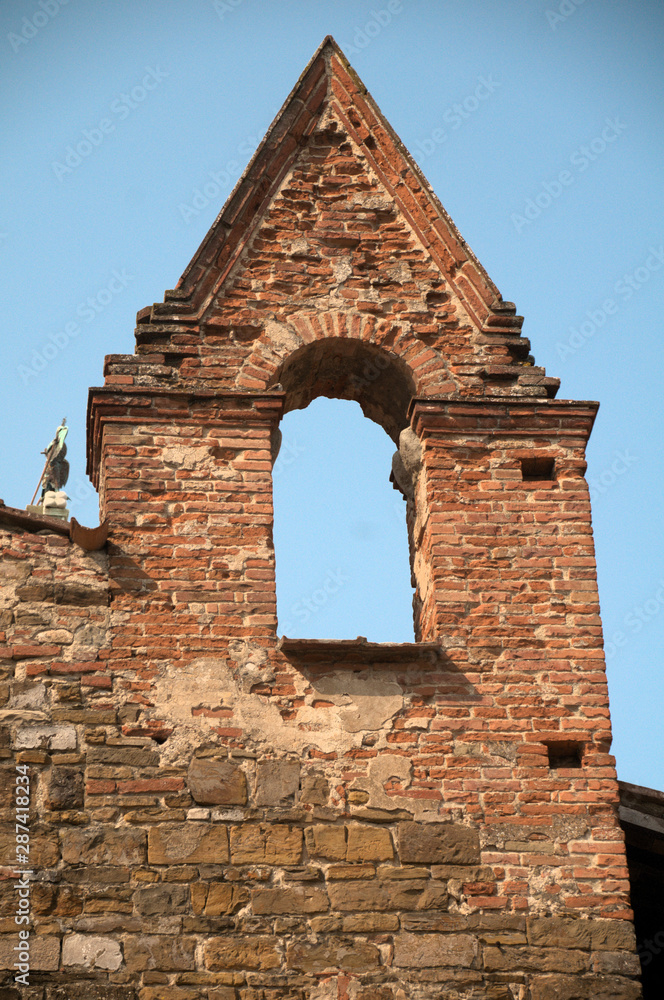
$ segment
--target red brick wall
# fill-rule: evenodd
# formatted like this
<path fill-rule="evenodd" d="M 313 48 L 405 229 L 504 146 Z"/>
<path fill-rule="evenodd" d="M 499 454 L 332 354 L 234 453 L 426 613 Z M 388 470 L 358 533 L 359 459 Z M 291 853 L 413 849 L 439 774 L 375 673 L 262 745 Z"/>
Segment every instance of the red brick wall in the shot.
<path fill-rule="evenodd" d="M 372 1000 L 636 998 L 640 995 L 610 731 L 584 451 L 596 406 L 553 400 L 557 383 L 532 364 L 514 307 L 502 299 L 347 66 L 329 44 L 315 60 L 175 292 L 139 315 L 136 355 L 108 358 L 105 388 L 90 391 L 89 468 L 111 526 L 106 554 L 84 554 L 65 541 L 3 530 L 4 758 L 9 790 L 16 762 L 30 765 L 35 849 L 32 1000 L 277 1000 Z M 322 394 L 356 400 L 401 445 L 416 600 L 416 644 L 383 647 L 357 643 L 277 642 L 271 467 L 280 415 Z M 0 925 L 2 987 L 12 999 L 14 923 Z M 554 463 L 540 480 L 527 474 L 531 459 Z M 11 798 L 4 810 L 6 845 L 12 845 Z M 12 872 L 5 870 L 5 902 L 11 900 Z"/>

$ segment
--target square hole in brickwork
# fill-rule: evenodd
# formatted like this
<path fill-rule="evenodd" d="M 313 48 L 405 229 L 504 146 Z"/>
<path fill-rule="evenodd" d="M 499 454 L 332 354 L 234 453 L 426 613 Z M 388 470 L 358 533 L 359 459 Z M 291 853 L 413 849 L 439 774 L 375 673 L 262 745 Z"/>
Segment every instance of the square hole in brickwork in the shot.
<path fill-rule="evenodd" d="M 553 770 L 564 769 L 578 769 L 582 767 L 583 747 L 581 743 L 573 741 L 556 741 L 547 744 L 549 768 Z"/>
<path fill-rule="evenodd" d="M 539 457 L 521 459 L 522 480 L 527 481 L 531 481 L 554 480 L 555 462 L 554 458 Z"/>

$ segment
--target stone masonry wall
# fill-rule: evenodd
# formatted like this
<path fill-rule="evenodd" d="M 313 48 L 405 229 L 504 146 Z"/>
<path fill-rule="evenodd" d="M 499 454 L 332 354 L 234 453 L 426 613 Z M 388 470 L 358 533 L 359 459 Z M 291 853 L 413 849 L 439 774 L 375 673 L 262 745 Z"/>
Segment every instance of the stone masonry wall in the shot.
<path fill-rule="evenodd" d="M 246 399 L 192 401 L 167 425 L 155 401 L 155 420 L 106 430 L 106 504 L 115 526 L 108 553 L 83 554 L 64 539 L 3 531 L 6 791 L 15 762 L 29 764 L 32 788 L 34 960 L 30 998 L 138 997 L 142 1000 L 252 1000 L 271 997 L 402 1000 L 406 997 L 510 998 L 638 997 L 622 834 L 615 817 L 615 782 L 594 587 L 583 587 L 593 570 L 581 452 L 588 417 L 559 404 L 544 404 L 538 446 L 556 454 L 559 480 L 523 481 L 518 411 L 476 413 L 470 453 L 468 414 L 424 403 L 412 421 L 425 441 L 425 478 L 418 482 L 422 557 L 431 567 L 436 642 L 366 649 L 360 644 L 302 642 L 281 648 L 276 641 L 268 442 L 281 400 L 262 398 L 263 413 Z M 551 765 L 547 747 L 562 739 L 582 746 L 582 766 Z M 8 990 L 16 930 L 10 915 L 2 926 Z M 134 500 L 120 469 L 142 468 Z M 451 477 L 457 498 L 448 504 L 439 476 Z M 12 878 L 5 868 L 5 913 L 11 913 Z M 450 459 L 465 437 L 459 465 Z"/>

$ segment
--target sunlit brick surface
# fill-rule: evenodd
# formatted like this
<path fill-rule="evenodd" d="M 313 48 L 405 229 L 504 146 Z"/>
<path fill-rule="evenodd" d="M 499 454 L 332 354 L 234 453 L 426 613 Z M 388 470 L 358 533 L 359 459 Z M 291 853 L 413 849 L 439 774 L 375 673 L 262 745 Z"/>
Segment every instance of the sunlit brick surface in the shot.
<path fill-rule="evenodd" d="M 1 525 L 2 751 L 10 784 L 16 761 L 31 765 L 34 956 L 30 1000 L 440 1000 L 629 1000 L 640 996 L 611 736 L 584 452 L 597 404 L 554 400 L 558 382 L 533 365 L 514 307 L 501 298 L 337 49 L 329 41 L 311 63 L 176 290 L 138 316 L 136 355 L 107 358 L 105 387 L 90 391 L 89 468 L 111 526 L 107 550 L 87 554 L 65 539 Z M 354 399 L 401 444 L 415 597 L 415 644 L 401 646 L 277 642 L 271 471 L 280 416 L 320 395 Z M 0 965 L 12 1000 L 15 925 L 10 917 L 0 927 Z M 5 869 L 3 914 L 11 913 L 12 873 Z M 5 807 L 7 845 L 13 842 L 13 813 Z M 548 470 L 540 481 L 523 467 Z"/>

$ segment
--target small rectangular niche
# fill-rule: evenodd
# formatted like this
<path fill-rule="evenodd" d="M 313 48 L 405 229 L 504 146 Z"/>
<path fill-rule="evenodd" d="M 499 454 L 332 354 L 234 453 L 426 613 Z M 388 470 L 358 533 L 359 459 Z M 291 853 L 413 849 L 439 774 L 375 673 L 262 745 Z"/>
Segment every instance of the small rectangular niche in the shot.
<path fill-rule="evenodd" d="M 523 481 L 551 481 L 555 479 L 555 459 L 546 457 L 521 458 L 521 468 Z"/>
<path fill-rule="evenodd" d="M 582 768 L 583 755 L 583 744 L 576 741 L 554 741 L 544 744 L 547 746 L 549 770 L 573 769 L 578 769 Z"/>

